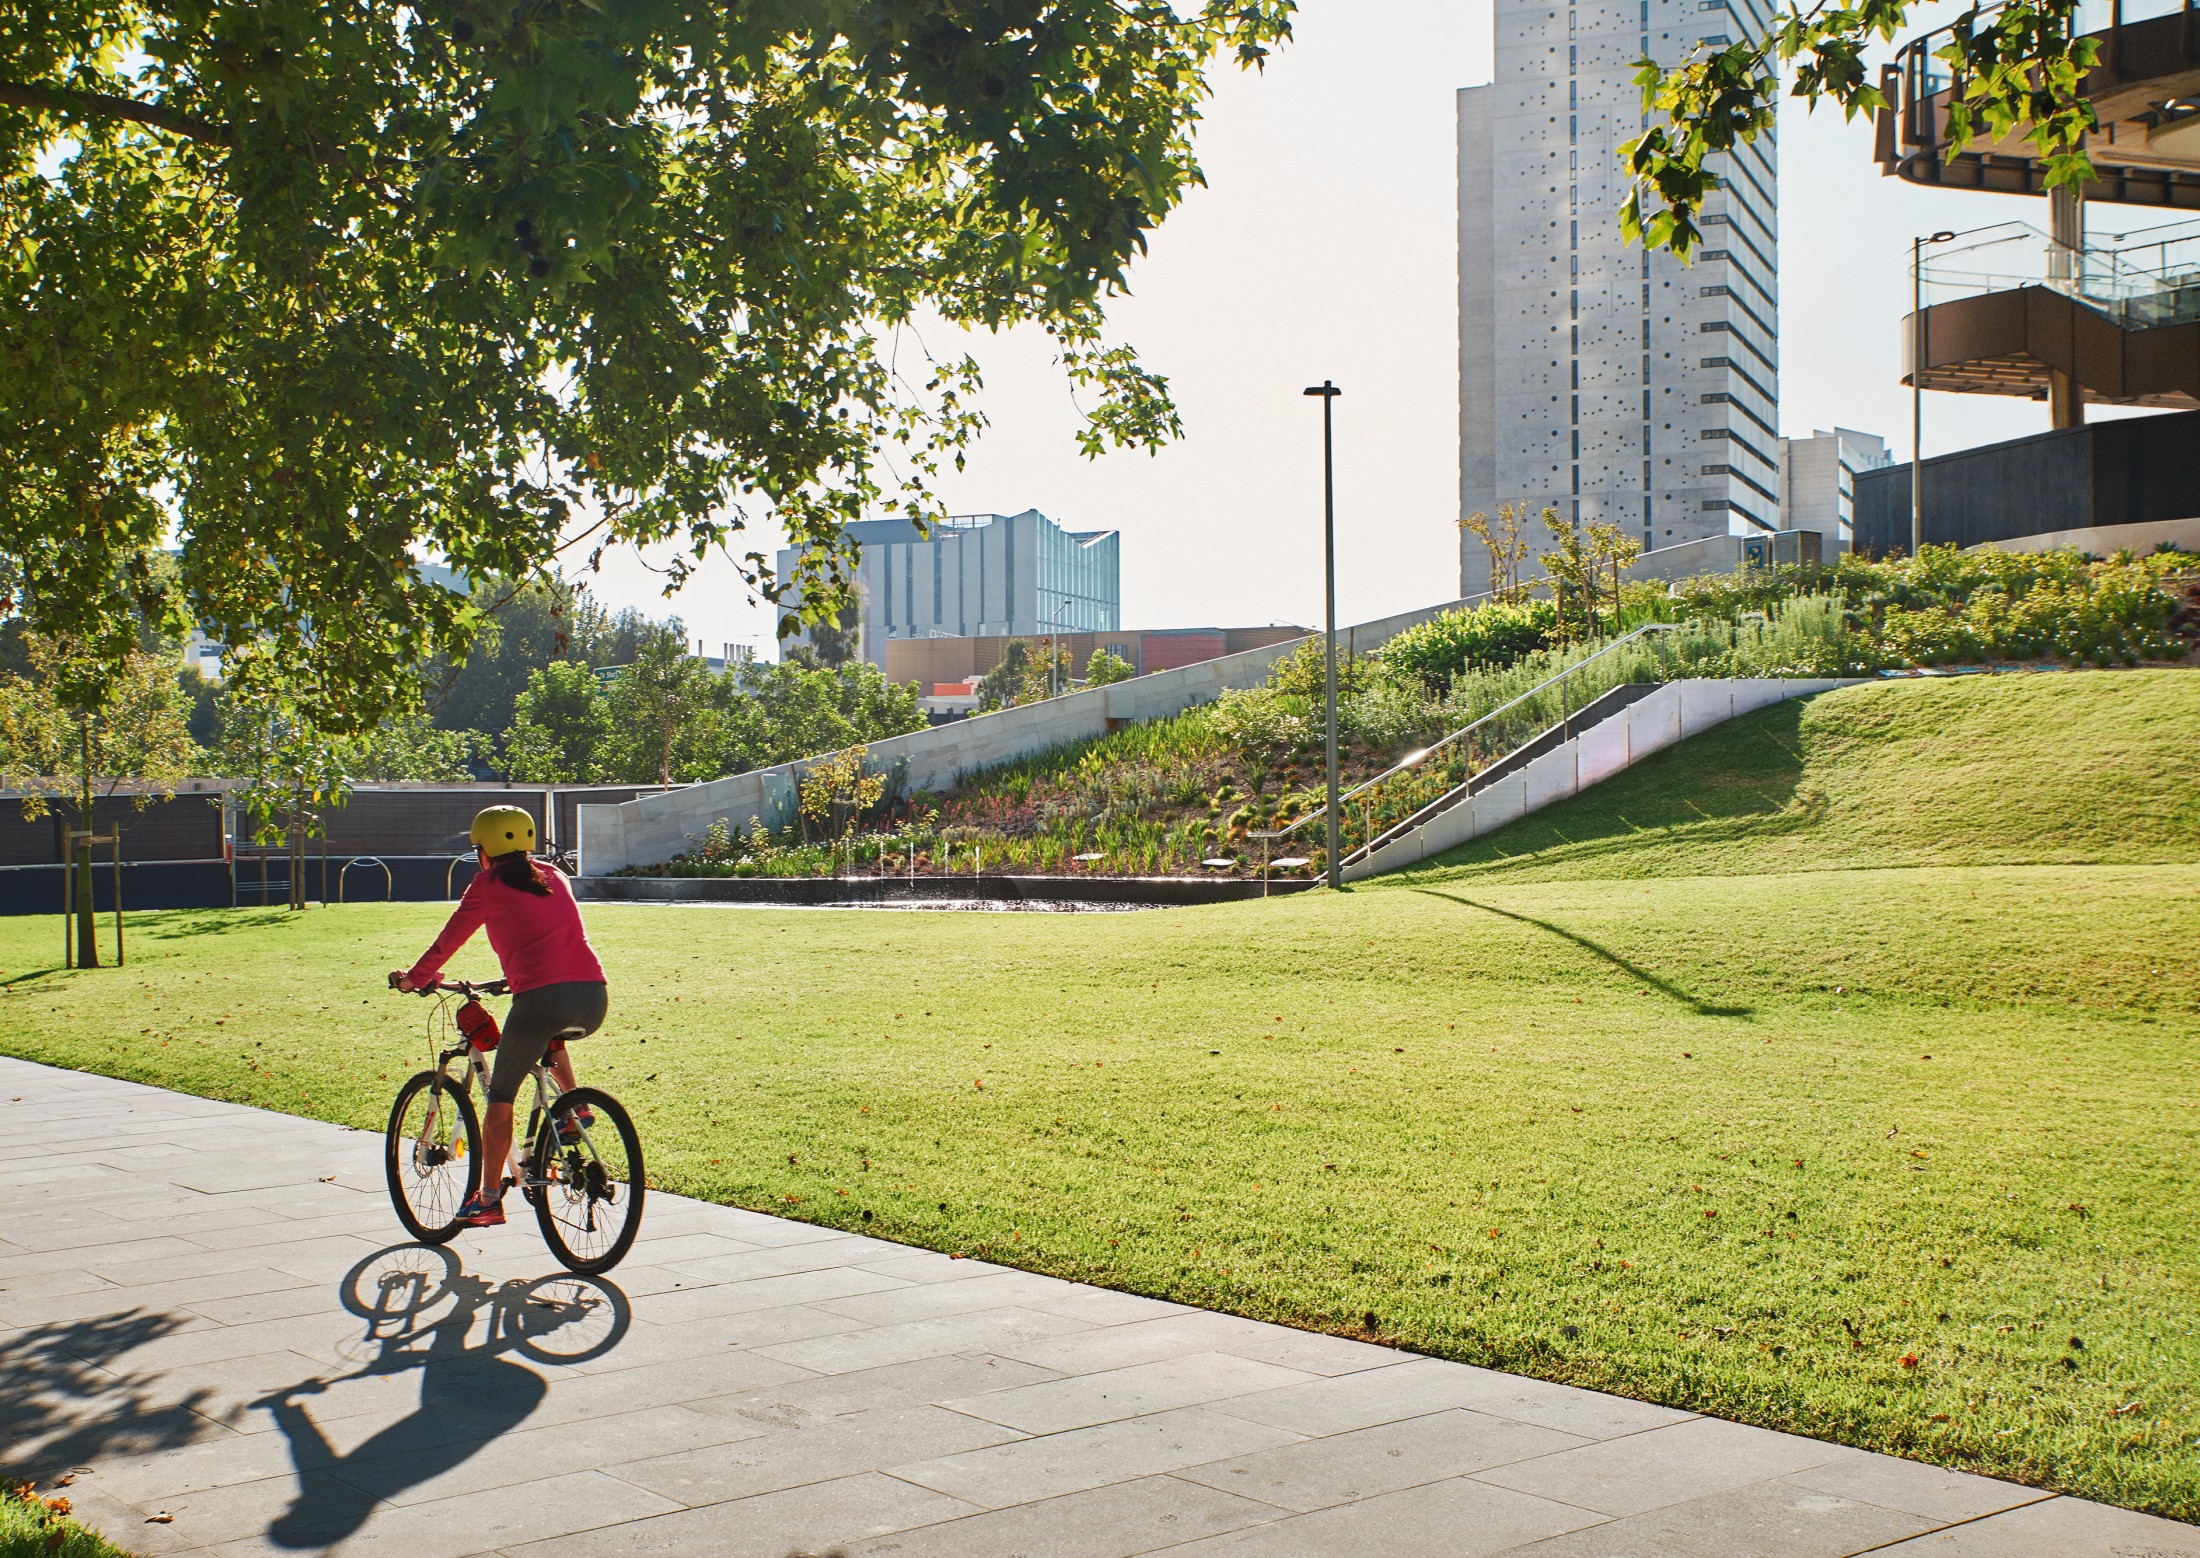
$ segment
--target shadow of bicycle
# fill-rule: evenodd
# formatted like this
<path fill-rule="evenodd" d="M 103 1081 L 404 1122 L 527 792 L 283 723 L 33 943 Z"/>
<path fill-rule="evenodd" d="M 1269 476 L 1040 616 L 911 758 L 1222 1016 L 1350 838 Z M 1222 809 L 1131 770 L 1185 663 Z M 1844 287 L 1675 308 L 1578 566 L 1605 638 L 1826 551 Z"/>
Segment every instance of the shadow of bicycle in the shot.
<path fill-rule="evenodd" d="M 406 1243 L 371 1254 L 346 1273 L 340 1294 L 344 1308 L 364 1322 L 359 1365 L 351 1374 L 301 1382 L 253 1403 L 270 1412 L 289 1443 L 299 1488 L 291 1505 L 268 1529 L 268 1538 L 282 1548 L 322 1548 L 356 1533 L 375 1505 L 457 1467 L 535 1412 L 549 1390 L 545 1377 L 519 1360 L 563 1368 L 602 1357 L 618 1345 L 632 1322 L 627 1295 L 606 1279 L 563 1274 L 497 1283 L 462 1270 L 456 1258 L 441 1248 Z M 344 1453 L 338 1452 L 305 1401 L 344 1384 L 414 1373 L 419 1375 L 418 1406 Z"/>

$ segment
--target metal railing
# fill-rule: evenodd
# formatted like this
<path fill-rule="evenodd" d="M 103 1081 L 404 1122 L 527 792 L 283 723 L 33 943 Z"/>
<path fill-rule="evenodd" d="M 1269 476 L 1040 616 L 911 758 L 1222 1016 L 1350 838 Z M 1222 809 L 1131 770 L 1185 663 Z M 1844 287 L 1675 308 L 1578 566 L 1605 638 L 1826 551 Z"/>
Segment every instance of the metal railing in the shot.
<path fill-rule="evenodd" d="M 1934 57 L 1960 34 L 1974 36 L 1995 26 L 2003 6 L 1995 4 L 1903 43 L 1897 55 L 1905 79 L 1904 102 L 1909 143 L 1923 148 L 1938 145 L 1940 125 L 1931 99 L 1951 88 L 1954 77 L 1946 62 Z M 2124 26 L 2194 11 L 2196 0 L 2079 0 L 2070 17 L 2070 36 L 2102 39 L 2100 62 L 2114 76 L 2120 76 L 2120 35 Z"/>
<path fill-rule="evenodd" d="M 2145 329 L 2200 320 L 2200 222 L 2136 234 L 2134 242 L 2067 245 L 2024 223 L 2009 223 L 1985 230 L 1973 243 L 1937 254 L 1919 273 L 1921 299 L 1928 307 L 1956 299 L 2037 286 L 2060 292 L 2128 329 Z"/>
<path fill-rule="evenodd" d="M 1567 682 L 1591 665 L 1647 636 L 1681 631 L 1692 623 L 1649 623 L 1636 628 L 1432 744 L 1407 754 L 1387 768 L 1338 796 L 1340 846 L 1349 816 L 1349 803 L 1360 799 L 1362 811 L 1361 841 L 1341 853 L 1339 868 L 1366 858 L 1377 848 L 1452 804 L 1472 786 L 1473 780 L 1544 734 L 1541 730 L 1493 755 L 1485 748 L 1482 767 L 1475 767 L 1475 737 L 1506 715 L 1529 705 L 1556 686 L 1561 689 L 1560 725 L 1580 712 L 1563 698 Z M 1464 776 L 1430 801 L 1378 833 L 1374 829 L 1372 799 L 1378 788 L 1399 776 L 1415 772 L 1432 757 L 1456 747 L 1464 750 Z M 1263 841 L 1262 879 L 1268 877 L 1271 846 L 1328 815 L 1327 802 L 1283 828 L 1249 834 Z M 1585 708 L 1594 698 L 1582 700 Z"/>

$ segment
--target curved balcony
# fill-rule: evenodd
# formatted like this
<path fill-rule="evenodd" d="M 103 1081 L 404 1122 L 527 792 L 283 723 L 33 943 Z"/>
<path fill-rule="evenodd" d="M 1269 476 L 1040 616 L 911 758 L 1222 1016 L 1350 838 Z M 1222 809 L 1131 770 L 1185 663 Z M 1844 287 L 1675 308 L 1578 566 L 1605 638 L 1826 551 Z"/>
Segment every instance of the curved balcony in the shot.
<path fill-rule="evenodd" d="M 2101 123 L 2086 147 L 2097 174 L 2084 188 L 2085 199 L 2200 210 L 2200 0 L 2081 0 L 2075 23 L 2078 33 L 2098 43 L 2098 63 L 2081 84 Z M 2045 194 L 2045 170 L 2021 132 L 1995 140 L 1982 135 L 1953 159 L 1946 155 L 1950 77 L 1947 65 L 1933 56 L 1954 37 L 1954 25 L 1912 39 L 1882 71 L 1880 84 L 1892 107 L 1878 116 L 1876 154 L 1884 172 L 1920 184 L 2014 194 Z M 1973 30 L 1992 25 L 1991 9 L 1972 22 Z"/>
<path fill-rule="evenodd" d="M 2067 246 L 2021 223 L 1990 229 L 1960 249 L 1937 254 L 1919 273 L 1923 315 L 1903 319 L 1903 384 L 1912 383 L 1912 354 L 1921 355 L 1923 389 L 2049 399 L 2054 375 L 2064 375 L 2086 402 L 2180 409 L 2200 408 L 2200 222 L 2160 230 L 2125 246 Z"/>

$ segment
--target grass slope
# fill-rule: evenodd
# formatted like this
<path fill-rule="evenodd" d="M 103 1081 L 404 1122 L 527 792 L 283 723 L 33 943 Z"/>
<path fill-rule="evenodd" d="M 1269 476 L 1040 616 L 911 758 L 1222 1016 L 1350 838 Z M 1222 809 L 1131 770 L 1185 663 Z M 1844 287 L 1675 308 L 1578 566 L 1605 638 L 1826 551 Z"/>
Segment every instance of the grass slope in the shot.
<path fill-rule="evenodd" d="M 1648 760 L 1582 795 L 1414 869 L 1413 880 L 1566 879 L 1757 873 L 1881 866 L 2200 861 L 2200 671 L 2172 669 L 1894 681 L 1863 685 L 1745 715 Z"/>
<path fill-rule="evenodd" d="M 2061 1488 L 2186 1519 L 2200 1518 L 2200 1342 L 2191 1231 L 2200 1125 L 2200 865 L 2172 838 L 2161 859 L 2075 865 L 1976 865 L 1952 842 L 1935 868 L 1585 881 L 1451 880 L 1144 915 L 998 917 L 598 906 L 589 920 L 615 978 L 613 1027 L 578 1059 L 637 1109 L 657 1182 L 673 1189 L 1022 1266 L 1605 1389 Z M 0 1050 L 378 1129 L 395 1084 L 419 1063 L 422 1007 L 379 990 L 381 972 L 425 944 L 440 917 L 434 905 L 140 917 L 125 971 L 53 972 L 51 918 L 0 921 Z M 1892 697 L 1948 697 L 1943 684 L 1907 684 Z M 1735 863 L 1719 840 L 1700 869 Z M 491 970 L 478 944 L 460 971 Z"/>

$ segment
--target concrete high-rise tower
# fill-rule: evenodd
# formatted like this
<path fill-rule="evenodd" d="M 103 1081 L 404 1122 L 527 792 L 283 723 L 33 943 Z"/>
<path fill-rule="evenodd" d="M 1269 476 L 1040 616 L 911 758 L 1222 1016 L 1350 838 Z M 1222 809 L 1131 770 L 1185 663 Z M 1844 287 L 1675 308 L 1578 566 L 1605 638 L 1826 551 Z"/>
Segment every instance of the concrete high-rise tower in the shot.
<path fill-rule="evenodd" d="M 1645 126 L 1633 63 L 1646 55 L 1670 66 L 1706 40 L 1717 45 L 1766 26 L 1765 0 L 1496 0 L 1494 81 L 1458 93 L 1461 515 L 1519 501 L 1621 526 L 1653 548 L 1706 537 L 1779 528 L 1776 159 L 1770 136 L 1711 163 L 1728 186 L 1707 203 L 1695 264 L 1623 244 L 1617 223 L 1628 185 L 1616 151 Z M 1478 543 L 1462 536 L 1462 590 L 1487 577 Z"/>

